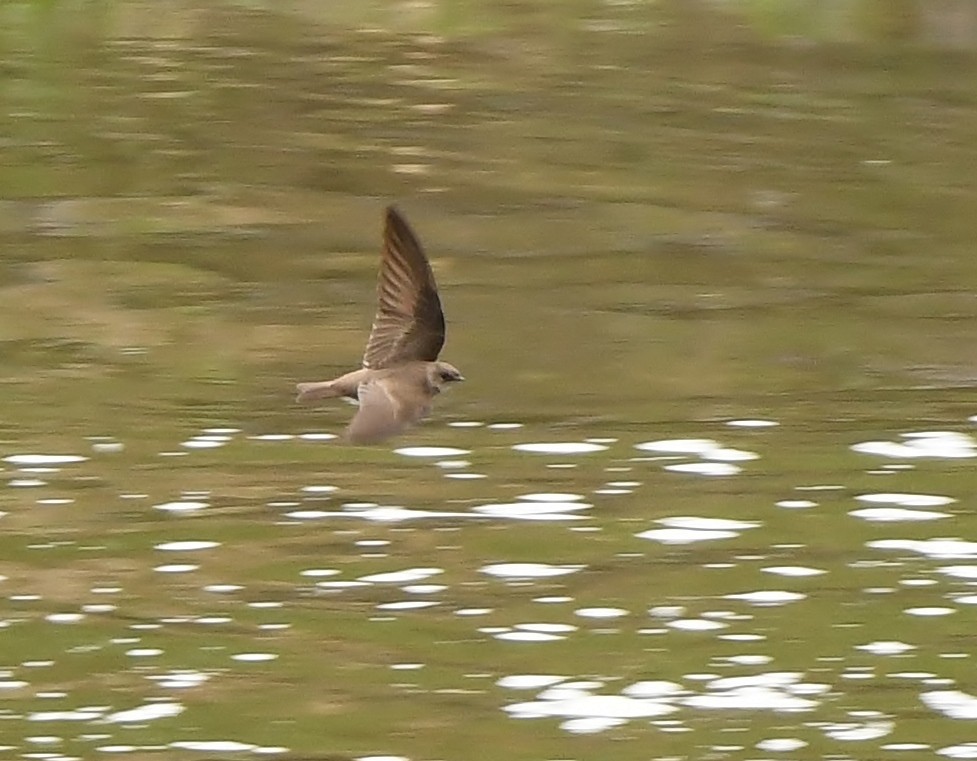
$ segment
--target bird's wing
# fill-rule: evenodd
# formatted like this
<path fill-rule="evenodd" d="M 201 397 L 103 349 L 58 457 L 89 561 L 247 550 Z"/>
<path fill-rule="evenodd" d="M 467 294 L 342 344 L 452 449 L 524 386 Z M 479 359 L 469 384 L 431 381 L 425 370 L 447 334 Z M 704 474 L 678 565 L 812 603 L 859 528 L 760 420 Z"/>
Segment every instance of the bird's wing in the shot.
<path fill-rule="evenodd" d="M 405 378 L 400 378 L 395 375 L 380 379 L 373 379 L 360 385 L 358 392 L 359 408 L 346 430 L 345 436 L 348 441 L 355 444 L 373 444 L 398 434 L 429 413 L 431 396 L 415 383 Z"/>
<path fill-rule="evenodd" d="M 435 361 L 445 340 L 445 322 L 433 272 L 420 244 L 409 226 L 397 210 L 391 206 L 386 211 L 382 254 L 377 289 L 378 307 L 363 359 L 363 367 L 379 369 L 414 360 Z"/>

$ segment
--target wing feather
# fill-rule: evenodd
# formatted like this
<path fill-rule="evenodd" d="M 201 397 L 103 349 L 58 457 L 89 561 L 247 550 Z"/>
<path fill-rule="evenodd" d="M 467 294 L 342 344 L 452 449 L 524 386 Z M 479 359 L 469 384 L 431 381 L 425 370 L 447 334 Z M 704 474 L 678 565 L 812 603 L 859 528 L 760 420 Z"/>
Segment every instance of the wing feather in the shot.
<path fill-rule="evenodd" d="M 415 360 L 432 361 L 437 359 L 445 340 L 445 322 L 435 279 L 429 263 L 417 238 L 397 209 L 391 206 L 386 211 L 382 254 L 377 289 L 378 308 L 364 355 L 363 364 L 366 368 L 379 369 Z"/>

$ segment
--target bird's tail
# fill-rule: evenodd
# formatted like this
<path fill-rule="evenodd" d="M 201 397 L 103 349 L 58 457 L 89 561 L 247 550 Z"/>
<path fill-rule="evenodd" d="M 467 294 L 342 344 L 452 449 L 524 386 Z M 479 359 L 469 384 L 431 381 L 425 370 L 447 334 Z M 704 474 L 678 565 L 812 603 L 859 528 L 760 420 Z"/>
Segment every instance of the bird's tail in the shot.
<path fill-rule="evenodd" d="M 319 399 L 335 397 L 343 395 L 342 391 L 335 387 L 333 381 L 322 381 L 318 382 L 306 382 L 296 384 L 297 395 L 296 402 L 311 402 Z"/>

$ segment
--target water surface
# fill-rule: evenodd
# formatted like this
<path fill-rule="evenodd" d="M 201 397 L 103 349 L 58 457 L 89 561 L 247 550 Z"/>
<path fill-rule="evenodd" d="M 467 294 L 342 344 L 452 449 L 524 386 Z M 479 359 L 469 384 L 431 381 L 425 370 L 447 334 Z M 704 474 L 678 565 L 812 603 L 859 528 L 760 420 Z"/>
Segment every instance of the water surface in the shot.
<path fill-rule="evenodd" d="M 237 757 L 463 759 L 679 759 L 973 757 L 975 568 L 974 386 L 976 85 L 964 39 L 934 47 L 932 18 L 923 39 L 796 40 L 798 30 L 631 8 L 500 15 L 331 17 L 179 2 L 162 15 L 139 3 L 98 14 L 44 14 L 22 2 L 7 28 L 0 202 L 0 442 L 1 746 L 12 758 Z M 428 245 L 450 324 L 444 356 L 470 379 L 440 399 L 430 422 L 385 446 L 353 449 L 334 442 L 352 411 L 342 404 L 307 410 L 292 403 L 292 384 L 355 367 L 369 327 L 383 207 L 396 201 Z"/>

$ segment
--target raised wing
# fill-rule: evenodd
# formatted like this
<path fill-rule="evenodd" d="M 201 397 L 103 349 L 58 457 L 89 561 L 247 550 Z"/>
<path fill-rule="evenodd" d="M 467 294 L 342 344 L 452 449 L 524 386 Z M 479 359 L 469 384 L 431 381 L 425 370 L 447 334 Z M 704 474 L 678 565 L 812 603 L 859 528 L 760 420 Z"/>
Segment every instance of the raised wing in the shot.
<path fill-rule="evenodd" d="M 392 205 L 386 212 L 382 255 L 377 288 L 378 307 L 363 359 L 363 367 L 379 369 L 414 360 L 435 361 L 444 343 L 445 333 L 445 322 L 434 276 L 421 246 L 408 224 Z"/>

